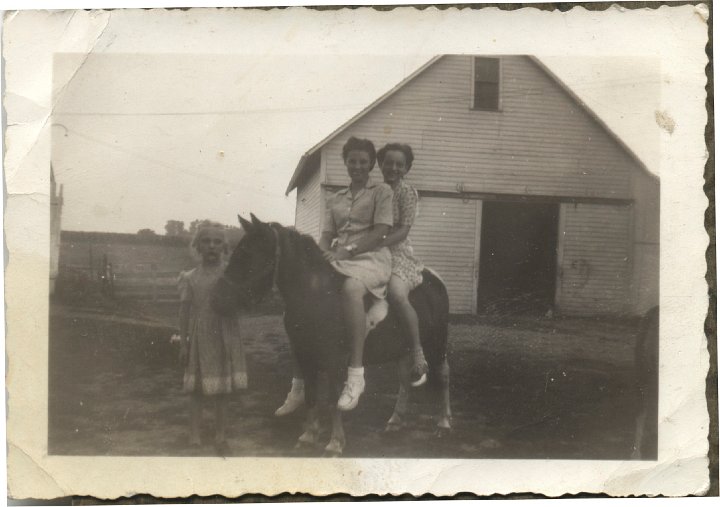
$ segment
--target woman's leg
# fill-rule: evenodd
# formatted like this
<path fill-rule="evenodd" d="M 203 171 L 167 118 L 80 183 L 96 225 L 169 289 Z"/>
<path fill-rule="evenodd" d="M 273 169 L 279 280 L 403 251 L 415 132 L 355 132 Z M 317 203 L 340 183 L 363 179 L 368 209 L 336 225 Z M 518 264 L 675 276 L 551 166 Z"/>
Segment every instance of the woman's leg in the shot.
<path fill-rule="evenodd" d="M 413 362 L 413 366 L 411 378 L 411 384 L 414 388 L 425 383 L 428 366 L 425 359 L 420 339 L 418 318 L 416 313 L 409 300 L 409 287 L 400 277 L 393 275 L 390 280 L 388 288 L 388 294 L 390 302 L 398 312 L 405 333 L 409 336 L 410 340 Z"/>
<path fill-rule="evenodd" d="M 350 366 L 348 370 L 348 379 L 338 402 L 338 409 L 343 410 L 351 410 L 356 407 L 360 396 L 364 390 L 365 384 L 364 379 L 363 356 L 366 328 L 364 303 L 363 299 L 367 291 L 364 285 L 356 279 L 348 278 L 344 283 L 342 290 L 342 304 L 345 321 L 351 340 L 351 349 Z"/>

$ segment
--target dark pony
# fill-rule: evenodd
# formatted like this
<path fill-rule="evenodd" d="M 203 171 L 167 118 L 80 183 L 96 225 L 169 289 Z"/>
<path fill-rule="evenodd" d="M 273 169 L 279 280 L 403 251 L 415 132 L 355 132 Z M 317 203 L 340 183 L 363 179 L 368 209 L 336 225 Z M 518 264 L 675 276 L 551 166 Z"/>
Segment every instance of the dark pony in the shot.
<path fill-rule="evenodd" d="M 224 275 L 215 287 L 212 303 L 217 312 L 228 314 L 257 303 L 276 285 L 285 303 L 284 323 L 293 353 L 305 379 L 305 398 L 308 409 L 306 428 L 298 443 L 317 444 L 319 435 L 318 404 L 318 386 L 321 378 L 327 378 L 331 395 L 338 400 L 347 368 L 349 347 L 338 294 L 344 279 L 324 258 L 321 251 L 312 238 L 275 223 L 263 223 L 251 214 L 252 222 L 239 218 L 245 234 L 231 255 Z M 449 303 L 446 289 L 442 281 L 430 271 L 424 270 L 423 283 L 410 293 L 410 300 L 418 314 L 421 340 L 429 367 L 429 384 L 435 390 L 439 405 L 437 429 L 440 434 L 450 431 L 449 373 L 447 350 Z M 390 308 L 388 316 L 371 331 L 366 340 L 364 357 L 365 365 L 397 361 L 400 380 L 400 389 L 394 411 L 386 426 L 387 431 L 399 430 L 404 424 L 410 378 L 409 340 L 403 335 L 400 322 Z M 340 411 L 334 409 L 332 418 L 333 425 L 331 438 L 325 449 L 329 454 L 341 454 L 345 443 Z"/>

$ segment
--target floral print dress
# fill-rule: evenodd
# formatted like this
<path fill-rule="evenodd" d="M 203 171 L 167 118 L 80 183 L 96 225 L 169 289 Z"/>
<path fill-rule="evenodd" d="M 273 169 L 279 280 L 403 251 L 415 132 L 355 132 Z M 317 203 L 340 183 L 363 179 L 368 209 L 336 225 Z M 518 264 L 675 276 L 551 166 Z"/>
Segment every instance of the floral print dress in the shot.
<path fill-rule="evenodd" d="M 420 285 L 423 279 L 422 274 L 424 266 L 414 255 L 410 240 L 406 239 L 389 247 L 392 258 L 392 275 L 396 275 L 406 283 L 411 290 Z M 411 228 L 414 223 L 417 211 L 418 195 L 414 188 L 401 179 L 393 193 L 393 227 L 406 226 Z"/>

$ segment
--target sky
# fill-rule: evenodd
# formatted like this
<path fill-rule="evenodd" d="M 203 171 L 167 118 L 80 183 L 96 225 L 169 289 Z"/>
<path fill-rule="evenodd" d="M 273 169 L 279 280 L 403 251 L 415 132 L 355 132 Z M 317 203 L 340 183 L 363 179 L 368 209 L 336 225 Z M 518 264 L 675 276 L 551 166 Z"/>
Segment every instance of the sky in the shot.
<path fill-rule="evenodd" d="M 186 224 L 198 218 L 209 218 L 229 224 L 236 223 L 236 214 L 254 213 L 262 219 L 294 224 L 295 194 L 284 195 L 287 184 L 302 154 L 430 59 L 432 55 L 394 56 L 340 55 L 277 56 L 158 54 L 91 54 L 67 86 L 59 90 L 53 117 L 52 162 L 56 179 L 64 188 L 63 229 L 134 233 L 146 227 L 163 234 L 166 220 L 183 220 Z M 541 60 L 592 108 L 652 171 L 659 161 L 659 133 L 654 116 L 660 102 L 661 70 L 657 60 L 634 58 L 545 58 Z M 55 55 L 55 70 L 60 76 L 77 64 L 77 55 L 60 53 Z"/>

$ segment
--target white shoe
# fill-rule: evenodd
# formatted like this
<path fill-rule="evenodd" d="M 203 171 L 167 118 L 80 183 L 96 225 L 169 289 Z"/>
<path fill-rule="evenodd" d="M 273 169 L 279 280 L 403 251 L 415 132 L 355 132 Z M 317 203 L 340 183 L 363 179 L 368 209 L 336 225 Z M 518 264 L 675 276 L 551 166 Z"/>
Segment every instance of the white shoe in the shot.
<path fill-rule="evenodd" d="M 364 391 L 365 385 L 364 376 L 360 375 L 360 376 L 349 375 L 337 404 L 338 409 L 342 411 L 348 411 L 352 410 L 357 406 L 360 396 Z"/>
<path fill-rule="evenodd" d="M 300 385 L 294 381 L 291 388 L 282 406 L 275 411 L 275 416 L 284 416 L 292 413 L 305 403 L 305 398 L 304 385 Z"/>

